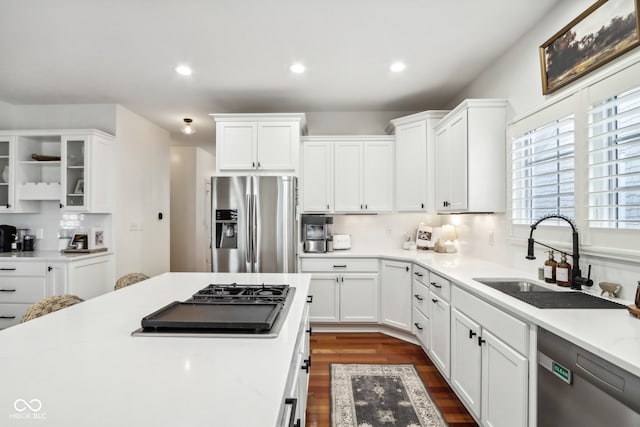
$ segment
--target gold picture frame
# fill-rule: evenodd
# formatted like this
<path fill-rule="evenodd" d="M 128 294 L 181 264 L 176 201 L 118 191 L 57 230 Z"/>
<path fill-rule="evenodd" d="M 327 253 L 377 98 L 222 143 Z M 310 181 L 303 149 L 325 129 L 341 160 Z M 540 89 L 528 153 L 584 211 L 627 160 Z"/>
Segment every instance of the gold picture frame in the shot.
<path fill-rule="evenodd" d="M 561 88 L 612 60 L 626 52 L 640 45 L 640 24 L 638 11 L 640 7 L 640 0 L 599 0 L 539 47 L 542 79 L 542 90 L 544 95 L 551 93 Z"/>

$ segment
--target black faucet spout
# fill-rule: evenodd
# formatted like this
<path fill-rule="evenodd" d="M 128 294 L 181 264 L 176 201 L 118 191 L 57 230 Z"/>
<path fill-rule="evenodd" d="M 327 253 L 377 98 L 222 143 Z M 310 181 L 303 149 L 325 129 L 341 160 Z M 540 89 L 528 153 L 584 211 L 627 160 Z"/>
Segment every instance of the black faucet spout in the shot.
<path fill-rule="evenodd" d="M 528 241 L 528 248 L 526 258 L 530 260 L 535 259 L 533 244 L 537 243 L 533 238 L 533 233 L 539 224 L 544 221 L 552 218 L 564 220 L 572 227 L 572 242 L 573 250 L 572 257 L 573 265 L 571 281 L 571 289 L 581 289 L 581 285 L 590 286 L 594 283 L 590 279 L 581 277 L 581 271 L 579 265 L 580 254 L 579 253 L 579 237 L 577 228 L 572 220 L 566 216 L 558 214 L 549 214 L 538 219 L 535 223 L 530 226 L 531 229 Z"/>

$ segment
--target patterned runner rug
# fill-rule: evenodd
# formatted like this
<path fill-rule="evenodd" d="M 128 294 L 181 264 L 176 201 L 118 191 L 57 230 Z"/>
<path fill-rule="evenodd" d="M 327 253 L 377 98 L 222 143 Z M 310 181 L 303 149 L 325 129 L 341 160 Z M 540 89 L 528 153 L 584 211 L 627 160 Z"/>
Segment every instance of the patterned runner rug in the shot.
<path fill-rule="evenodd" d="M 415 365 L 331 364 L 331 389 L 332 427 L 439 427 L 447 425 L 428 393 L 414 366 Z"/>

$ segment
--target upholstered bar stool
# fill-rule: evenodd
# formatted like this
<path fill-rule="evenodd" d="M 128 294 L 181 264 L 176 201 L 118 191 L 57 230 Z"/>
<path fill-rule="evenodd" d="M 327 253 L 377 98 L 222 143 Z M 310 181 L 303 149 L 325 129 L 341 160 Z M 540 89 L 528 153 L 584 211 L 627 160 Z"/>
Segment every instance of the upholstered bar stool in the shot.
<path fill-rule="evenodd" d="M 114 290 L 118 290 L 119 289 L 133 284 L 150 278 L 148 276 L 142 273 L 136 273 L 130 273 L 123 276 L 117 280 L 115 285 Z"/>
<path fill-rule="evenodd" d="M 45 298 L 33 304 L 26 312 L 22 318 L 21 323 L 28 321 L 59 310 L 76 304 L 85 301 L 78 296 L 65 294 L 63 295 L 57 295 Z"/>

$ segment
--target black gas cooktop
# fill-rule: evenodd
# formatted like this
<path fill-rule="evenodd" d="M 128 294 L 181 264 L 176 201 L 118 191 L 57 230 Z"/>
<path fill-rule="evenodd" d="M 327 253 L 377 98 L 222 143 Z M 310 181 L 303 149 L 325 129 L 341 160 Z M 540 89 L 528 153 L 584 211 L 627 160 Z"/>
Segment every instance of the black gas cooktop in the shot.
<path fill-rule="evenodd" d="M 141 323 L 142 328 L 134 332 L 134 335 L 179 336 L 189 335 L 194 336 L 253 336 L 276 337 L 283 323 L 295 290 L 287 285 L 269 285 L 265 284 L 253 285 L 231 283 L 233 284 L 211 284 L 195 293 L 192 297 L 182 302 L 175 301 L 142 318 Z"/>

